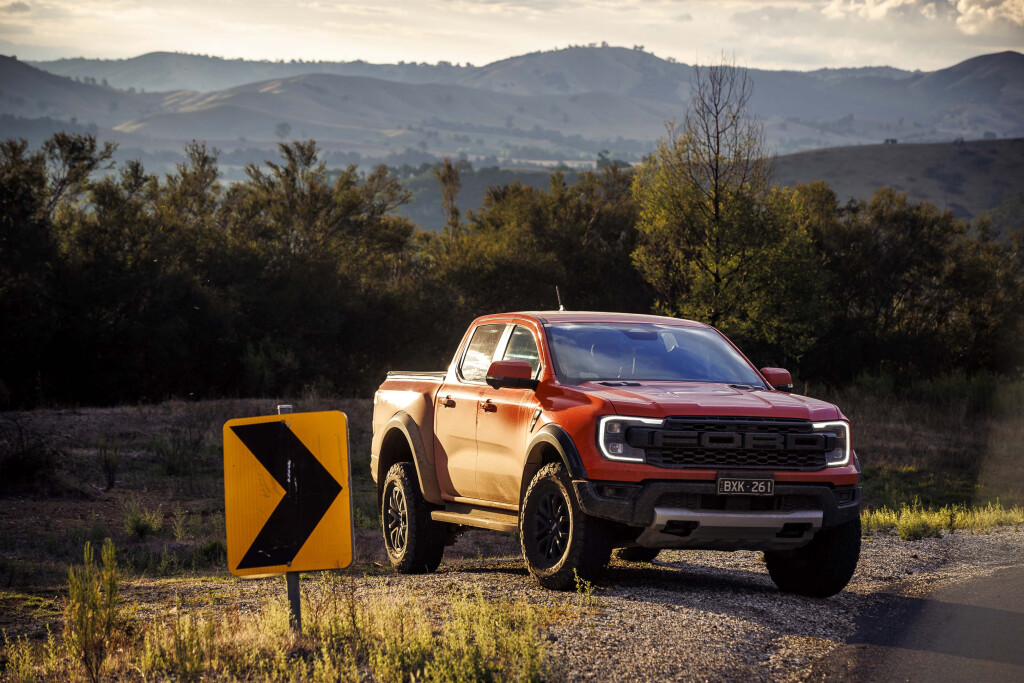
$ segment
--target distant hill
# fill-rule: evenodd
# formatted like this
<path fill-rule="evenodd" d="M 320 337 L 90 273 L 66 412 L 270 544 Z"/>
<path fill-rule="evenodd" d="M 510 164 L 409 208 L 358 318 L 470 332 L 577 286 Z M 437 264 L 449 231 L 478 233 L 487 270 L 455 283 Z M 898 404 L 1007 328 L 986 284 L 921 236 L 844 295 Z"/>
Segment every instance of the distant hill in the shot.
<path fill-rule="evenodd" d="M 970 218 L 999 205 L 1017 193 L 1024 192 L 1024 138 L 1003 140 L 977 141 L 963 143 L 874 145 L 816 150 L 777 157 L 773 176 L 777 184 L 788 186 L 825 179 L 843 202 L 851 198 L 868 198 L 877 188 L 890 186 L 917 201 L 928 201 L 963 218 Z"/>
<path fill-rule="evenodd" d="M 576 47 L 519 56 L 482 66 L 407 64 L 380 65 L 361 62 L 260 62 L 171 53 L 153 53 L 126 60 L 61 60 L 30 65 L 8 58 L 0 59 L 0 115 L 57 119 L 95 127 L 115 139 L 132 139 L 145 148 L 166 149 L 193 139 L 206 139 L 225 149 L 271 148 L 281 139 L 314 137 L 327 149 L 361 154 L 367 160 L 424 153 L 477 160 L 494 158 L 509 166 L 591 163 L 601 149 L 633 162 L 650 152 L 668 122 L 684 114 L 694 68 L 637 50 L 613 47 Z M 1024 54 L 1008 52 L 980 56 L 936 72 L 908 72 L 886 67 L 817 70 L 809 72 L 749 70 L 755 86 L 750 108 L 764 121 L 769 145 L 780 154 L 825 147 L 876 144 L 888 139 L 914 143 L 1024 136 Z"/>
<path fill-rule="evenodd" d="M 869 198 L 878 188 L 891 187 L 907 194 L 913 201 L 928 201 L 943 209 L 949 209 L 959 218 L 974 218 L 1024 193 L 1024 138 L 954 143 L 878 145 L 831 148 L 781 156 L 775 159 L 773 180 L 776 184 L 789 187 L 818 180 L 826 180 L 843 204 L 854 198 Z M 458 206 L 464 210 L 478 208 L 488 187 L 517 181 L 533 187 L 548 187 L 550 174 L 546 172 L 480 169 L 463 174 Z M 445 222 L 438 183 L 431 172 L 403 181 L 414 194 L 414 201 L 401 210 L 425 229 L 440 230 Z M 575 181 L 575 173 L 566 173 L 567 182 Z M 1015 225 L 1024 225 L 1024 216 L 1018 216 Z"/>

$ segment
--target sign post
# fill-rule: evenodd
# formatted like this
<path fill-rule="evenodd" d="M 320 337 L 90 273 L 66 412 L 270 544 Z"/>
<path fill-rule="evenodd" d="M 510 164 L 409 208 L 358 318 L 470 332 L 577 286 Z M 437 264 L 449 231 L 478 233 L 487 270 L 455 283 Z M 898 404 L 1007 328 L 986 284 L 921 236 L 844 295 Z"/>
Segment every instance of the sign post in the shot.
<path fill-rule="evenodd" d="M 301 603 L 300 576 L 299 572 L 287 572 L 285 576 L 287 593 L 290 607 L 290 625 L 295 632 L 301 634 Z M 289 404 L 277 405 L 277 411 L 279 415 L 293 413 L 293 406 Z"/>
<path fill-rule="evenodd" d="M 278 406 L 278 415 L 230 420 L 224 426 L 225 510 L 229 569 L 234 575 L 253 578 L 285 575 L 293 628 L 301 632 L 301 620 L 299 572 L 346 568 L 353 560 L 353 523 L 348 445 L 347 417 L 341 412 L 291 413 L 291 405 Z"/>

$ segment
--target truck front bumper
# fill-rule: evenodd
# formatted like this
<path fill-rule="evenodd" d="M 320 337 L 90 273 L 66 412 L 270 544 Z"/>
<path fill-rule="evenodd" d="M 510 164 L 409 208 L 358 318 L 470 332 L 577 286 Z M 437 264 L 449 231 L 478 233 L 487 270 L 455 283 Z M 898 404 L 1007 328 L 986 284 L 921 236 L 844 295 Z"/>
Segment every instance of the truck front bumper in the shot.
<path fill-rule="evenodd" d="M 679 548 L 775 550 L 798 547 L 809 542 L 818 531 L 855 519 L 860 513 L 861 491 L 859 486 L 833 486 L 826 484 L 776 484 L 774 496 L 722 496 L 717 494 L 715 482 L 656 481 L 639 484 L 582 480 L 572 482 L 581 508 L 589 515 L 606 519 L 639 529 L 632 545 L 661 548 Z"/>

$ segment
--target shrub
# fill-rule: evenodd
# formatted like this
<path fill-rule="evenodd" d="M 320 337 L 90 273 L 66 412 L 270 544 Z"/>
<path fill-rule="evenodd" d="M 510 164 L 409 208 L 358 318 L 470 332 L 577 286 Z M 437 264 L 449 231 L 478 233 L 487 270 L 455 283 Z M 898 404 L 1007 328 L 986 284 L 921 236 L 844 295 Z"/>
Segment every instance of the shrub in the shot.
<path fill-rule="evenodd" d="M 113 543 L 107 538 L 101 550 L 101 566 L 96 565 L 91 542 L 84 545 L 84 565 L 69 568 L 69 594 L 65 614 L 64 639 L 70 653 L 82 664 L 89 679 L 96 683 L 102 678 L 109 652 L 122 637 L 123 623 L 120 606 L 119 580 Z"/>
<path fill-rule="evenodd" d="M 190 420 L 182 426 L 170 430 L 168 434 L 155 439 L 152 444 L 152 449 L 167 475 L 193 477 L 198 473 L 209 430 L 207 423 L 198 417 Z"/>
<path fill-rule="evenodd" d="M 59 451 L 40 435 L 28 429 L 16 418 L 5 418 L 0 421 L 0 489 L 22 492 L 55 484 Z"/>
<path fill-rule="evenodd" d="M 29 683 L 38 680 L 35 667 L 32 646 L 24 636 L 17 638 L 12 642 L 4 630 L 3 635 L 6 653 L 5 679 L 13 683 Z"/>
<path fill-rule="evenodd" d="M 120 464 L 120 443 L 116 440 L 111 444 L 105 438 L 97 444 L 98 452 L 98 460 L 104 476 L 106 484 L 106 490 L 110 490 L 114 488 L 116 484 L 116 479 Z"/>
<path fill-rule="evenodd" d="M 163 525 L 163 513 L 159 506 L 155 509 L 145 509 L 136 498 L 132 498 L 125 502 L 123 509 L 125 514 L 124 523 L 125 532 L 142 540 L 149 535 L 159 532 Z"/>

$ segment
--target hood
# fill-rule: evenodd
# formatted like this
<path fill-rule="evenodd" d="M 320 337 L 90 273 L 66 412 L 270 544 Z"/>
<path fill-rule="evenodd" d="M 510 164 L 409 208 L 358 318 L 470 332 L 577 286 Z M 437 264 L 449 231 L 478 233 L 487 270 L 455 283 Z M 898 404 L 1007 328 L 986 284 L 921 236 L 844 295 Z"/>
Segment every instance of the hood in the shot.
<path fill-rule="evenodd" d="M 687 416 L 772 417 L 796 419 L 827 420 L 841 418 L 840 410 L 832 404 L 812 398 L 776 391 L 742 389 L 719 383 L 667 382 L 642 382 L 637 385 L 621 386 L 608 386 L 594 381 L 580 385 L 588 394 L 602 398 L 612 403 L 618 414 L 652 417 Z"/>

